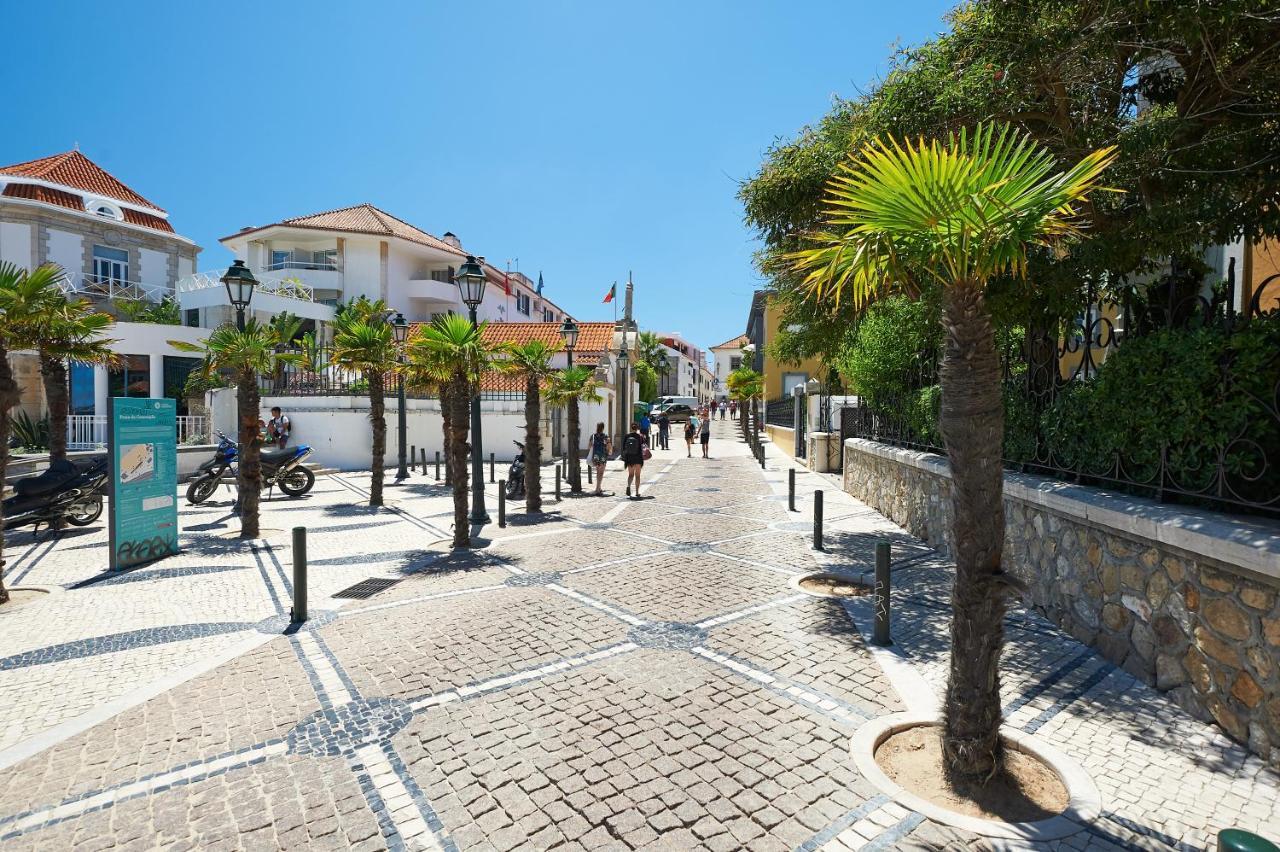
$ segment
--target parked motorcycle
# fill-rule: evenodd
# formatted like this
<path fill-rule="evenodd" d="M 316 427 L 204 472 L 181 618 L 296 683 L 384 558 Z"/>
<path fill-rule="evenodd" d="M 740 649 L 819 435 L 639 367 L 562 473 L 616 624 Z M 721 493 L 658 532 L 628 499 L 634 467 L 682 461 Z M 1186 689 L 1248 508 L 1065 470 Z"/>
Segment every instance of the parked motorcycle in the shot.
<path fill-rule="evenodd" d="M 38 525 L 60 526 L 62 522 L 77 526 L 86 526 L 96 521 L 102 513 L 104 502 L 103 490 L 107 482 L 107 462 L 105 457 L 77 460 L 62 459 L 52 462 L 48 468 L 38 475 L 18 480 L 14 487 L 14 495 L 3 501 L 5 530 L 27 525 Z"/>
<path fill-rule="evenodd" d="M 314 484 L 315 478 L 313 472 L 301 464 L 313 451 L 307 444 L 276 450 L 261 450 L 262 481 L 264 487 L 278 486 L 284 493 L 292 497 L 302 496 L 310 491 Z M 238 445 L 222 432 L 216 432 L 219 442 L 213 458 L 200 465 L 197 476 L 190 482 L 186 494 L 187 500 L 194 505 L 199 505 L 211 496 L 224 476 L 238 460 Z"/>
<path fill-rule="evenodd" d="M 509 469 L 507 481 L 507 498 L 519 498 L 525 496 L 525 446 L 518 441 L 513 441 L 518 451 Z"/>

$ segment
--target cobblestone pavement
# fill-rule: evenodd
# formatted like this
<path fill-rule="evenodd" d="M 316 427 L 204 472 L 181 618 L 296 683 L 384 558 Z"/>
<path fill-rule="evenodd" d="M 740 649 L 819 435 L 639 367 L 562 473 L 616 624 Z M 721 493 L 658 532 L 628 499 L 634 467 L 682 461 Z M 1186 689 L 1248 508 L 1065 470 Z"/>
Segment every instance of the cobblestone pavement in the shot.
<path fill-rule="evenodd" d="M 420 475 L 387 492 L 392 505 L 375 511 L 354 504 L 367 495 L 368 475 L 323 477 L 307 500 L 268 500 L 263 526 L 309 529 L 311 620 L 297 629 L 288 625 L 291 553 L 283 531 L 250 544 L 228 539 L 227 492 L 210 506 L 183 510 L 183 555 L 116 576 L 105 575 L 105 532 L 91 531 L 49 542 L 20 537 L 10 554 L 11 579 L 58 589 L 42 601 L 0 614 L 0 847 L 19 849 L 867 849 L 969 847 L 979 842 L 900 807 L 859 775 L 848 755 L 849 736 L 872 717 L 933 704 L 945 674 L 947 565 L 936 554 L 816 474 L 798 476 L 801 509 L 823 487 L 827 506 L 827 552 L 812 551 L 807 516 L 786 510 L 786 460 L 772 454 L 764 471 L 720 423 L 712 461 L 659 451 L 646 468 L 645 498 L 548 498 L 544 518 L 512 513 L 508 527 L 478 530 L 484 549 L 460 554 L 445 550 L 451 516 L 448 495 Z M 1018 611 L 1011 616 L 1005 684 L 1009 723 L 1046 738 L 1086 765 L 1103 792 L 1105 815 L 1051 848 L 1202 848 L 1216 826 L 1275 827 L 1279 784 L 1260 764 L 1042 620 Z M 881 538 L 895 541 L 895 650 L 868 649 L 860 637 L 870 615 L 867 599 L 844 603 L 797 592 L 793 579 L 820 566 L 865 571 Z M 331 596 L 369 577 L 387 579 L 391 587 L 363 601 Z M 610 470 L 605 488 L 621 485 L 622 472 Z"/>

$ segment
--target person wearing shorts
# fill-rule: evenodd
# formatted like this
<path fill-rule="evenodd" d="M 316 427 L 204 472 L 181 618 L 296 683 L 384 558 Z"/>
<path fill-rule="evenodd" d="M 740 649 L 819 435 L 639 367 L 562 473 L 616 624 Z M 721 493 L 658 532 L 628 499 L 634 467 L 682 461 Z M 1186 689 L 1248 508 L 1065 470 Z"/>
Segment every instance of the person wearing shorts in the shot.
<path fill-rule="evenodd" d="M 700 439 L 703 459 L 709 458 L 709 445 L 711 434 L 711 420 L 707 419 L 702 422 L 700 432 Z"/>
<path fill-rule="evenodd" d="M 633 422 L 630 432 L 622 439 L 621 458 L 627 471 L 627 480 L 626 495 L 632 499 L 639 499 L 640 482 L 644 460 L 645 443 L 638 422 Z M 635 491 L 633 495 L 632 488 L 633 479 Z"/>
<path fill-rule="evenodd" d="M 591 435 L 589 444 L 590 462 L 595 468 L 596 476 L 596 486 L 595 495 L 602 496 L 602 480 L 608 457 L 611 451 L 611 442 L 609 437 L 605 432 L 605 426 L 604 422 L 599 422 L 594 433 Z"/>

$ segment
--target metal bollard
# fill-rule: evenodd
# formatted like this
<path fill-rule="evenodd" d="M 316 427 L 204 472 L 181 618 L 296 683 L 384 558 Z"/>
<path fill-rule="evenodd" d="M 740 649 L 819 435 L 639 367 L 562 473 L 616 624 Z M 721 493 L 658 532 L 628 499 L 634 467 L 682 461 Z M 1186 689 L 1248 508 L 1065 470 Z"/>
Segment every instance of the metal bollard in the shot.
<path fill-rule="evenodd" d="M 823 551 L 823 490 L 817 490 L 814 495 L 813 506 L 814 517 L 813 520 L 813 546 L 815 550 Z"/>
<path fill-rule="evenodd" d="M 424 476 L 426 475 L 427 467 L 427 453 L 426 448 L 422 448 L 421 453 L 421 469 Z"/>
<path fill-rule="evenodd" d="M 764 448 L 762 444 L 759 448 L 759 459 L 761 468 L 764 469 L 766 468 L 766 456 Z"/>
<path fill-rule="evenodd" d="M 587 483 L 592 485 L 593 479 L 593 465 L 588 461 L 587 468 Z"/>
<path fill-rule="evenodd" d="M 561 502 L 561 492 L 562 470 L 561 466 L 556 466 L 555 471 L 555 498 L 557 502 Z"/>
<path fill-rule="evenodd" d="M 495 459 L 495 453 L 491 452 L 490 457 L 490 483 L 494 483 L 496 481 L 495 478 L 496 464 Z"/>
<path fill-rule="evenodd" d="M 293 606 L 291 612 L 291 622 L 296 623 L 308 621 L 307 606 L 307 565 L 306 542 L 306 527 L 293 527 L 292 534 L 293 581 Z"/>
<path fill-rule="evenodd" d="M 498 526 L 505 529 L 506 523 L 506 480 L 498 480 Z"/>
<path fill-rule="evenodd" d="M 438 482 L 441 478 L 440 473 L 440 464 L 441 462 L 440 451 L 435 451 L 435 478 Z"/>
<path fill-rule="evenodd" d="M 875 615 L 872 642 L 879 646 L 887 646 L 892 644 L 890 636 L 890 570 L 891 556 L 890 543 L 882 541 L 876 544 L 876 559 L 874 597 Z"/>
<path fill-rule="evenodd" d="M 788 495 L 789 511 L 793 512 L 797 511 L 795 501 L 796 472 L 794 468 L 788 468 Z"/>
<path fill-rule="evenodd" d="M 409 468 L 411 472 L 415 472 L 415 464 L 417 456 L 417 452 L 416 445 L 411 445 L 409 456 Z"/>

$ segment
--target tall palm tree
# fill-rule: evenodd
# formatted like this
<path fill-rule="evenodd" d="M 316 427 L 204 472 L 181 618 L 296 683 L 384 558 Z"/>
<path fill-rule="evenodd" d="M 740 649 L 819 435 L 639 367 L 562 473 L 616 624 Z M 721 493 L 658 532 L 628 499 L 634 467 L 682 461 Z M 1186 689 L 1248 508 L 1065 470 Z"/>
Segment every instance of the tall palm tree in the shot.
<path fill-rule="evenodd" d="M 374 304 L 375 310 L 367 314 L 351 312 L 337 319 L 334 328 L 332 359 L 334 364 L 343 369 L 361 373 L 368 383 L 370 404 L 369 418 L 372 426 L 372 445 L 371 480 L 369 505 L 381 506 L 383 502 L 384 467 L 386 448 L 385 392 L 388 378 L 396 373 L 399 348 L 395 341 L 392 326 L 387 320 L 385 306 L 380 300 Z"/>
<path fill-rule="evenodd" d="M 32 320 L 39 312 L 41 305 L 55 293 L 61 294 L 59 283 L 63 274 L 59 267 L 48 263 L 30 272 L 10 262 L 0 262 L 0 482 L 4 481 L 7 470 L 12 409 L 20 402 L 20 390 L 14 377 L 8 356 L 12 352 L 33 347 L 38 340 L 38 330 Z M 9 594 L 3 583 L 3 506 L 0 504 L 0 604 L 9 602 Z"/>
<path fill-rule="evenodd" d="M 280 352 L 281 341 L 276 329 L 250 318 L 242 331 L 229 324 L 221 326 L 213 331 L 202 345 L 172 340 L 168 343 L 180 350 L 203 354 L 203 362 L 200 368 L 207 379 L 212 380 L 224 371 L 233 374 L 237 386 L 239 463 L 237 484 L 238 488 L 242 539 L 258 538 L 260 534 L 261 448 L 262 444 L 259 426 L 260 392 L 257 378 L 262 375 L 273 375 L 276 364 L 282 360 L 291 363 L 297 362 L 299 355 Z"/>
<path fill-rule="evenodd" d="M 50 461 L 67 458 L 67 425 L 69 406 L 68 361 L 90 364 L 111 364 L 118 361 L 118 356 L 109 348 L 114 341 L 103 336 L 116 321 L 110 314 L 96 311 L 88 300 L 68 300 L 59 288 L 48 288 L 38 308 L 30 318 L 36 329 L 38 354 L 50 424 Z"/>
<path fill-rule="evenodd" d="M 503 372 L 511 372 L 523 377 L 525 381 L 525 458 L 526 512 L 537 513 L 542 511 L 540 476 L 541 448 L 541 398 L 543 382 L 556 372 L 550 365 L 551 356 L 561 348 L 536 339 L 522 345 L 510 347 L 506 352 L 505 360 L 501 362 Z"/>
<path fill-rule="evenodd" d="M 602 402 L 593 368 L 583 366 L 575 366 L 570 368 L 552 373 L 548 380 L 544 395 L 549 406 L 556 408 L 567 408 L 567 428 L 571 447 L 576 447 L 581 441 L 580 416 L 579 406 L 581 402 Z M 572 483 L 575 491 L 580 492 L 582 487 L 576 474 L 572 474 Z M 576 464 L 577 454 L 573 453 L 571 460 Z"/>
<path fill-rule="evenodd" d="M 790 256 L 813 296 L 838 301 L 847 290 L 857 308 L 896 289 L 913 295 L 932 288 L 941 289 L 945 343 L 941 371 L 942 401 L 940 423 L 951 467 L 955 573 L 949 678 L 944 702 L 943 751 L 947 770 L 954 777 L 989 777 L 1001 764 L 999 672 L 1006 594 L 1019 584 L 1004 575 L 1001 562 L 1004 533 L 1001 451 L 1003 428 L 1000 364 L 984 290 L 995 276 L 1023 276 L 1031 247 L 1056 248 L 1079 233 L 1078 209 L 1099 186 L 1100 175 L 1116 156 L 1112 148 L 1095 151 L 1065 170 L 1057 171 L 1052 154 L 1006 126 L 986 125 L 939 140 L 908 142 L 884 139 L 854 153 L 828 185 L 826 231 L 813 235 L 811 246 Z"/>
<path fill-rule="evenodd" d="M 279 346 L 283 349 L 292 348 L 295 344 L 295 340 L 299 335 L 303 322 L 302 318 L 287 311 L 283 311 L 271 317 L 269 324 L 275 330 L 280 341 Z M 272 378 L 272 389 L 276 392 L 284 391 L 285 377 L 285 366 L 284 362 L 277 362 Z"/>
<path fill-rule="evenodd" d="M 474 328 L 468 319 L 458 315 L 448 314 L 437 318 L 432 324 L 408 343 L 407 354 L 410 371 L 443 377 L 442 407 L 447 409 L 448 448 L 454 500 L 454 548 L 467 548 L 472 546 L 468 519 L 469 499 L 469 477 L 467 467 L 469 420 L 469 405 L 483 374 L 493 368 L 497 348 L 485 343 L 483 339 L 484 322 Z"/>
<path fill-rule="evenodd" d="M 750 430 L 748 405 L 754 406 L 755 402 L 762 396 L 764 391 L 763 376 L 754 369 L 747 367 L 740 367 L 727 377 L 727 386 L 730 397 L 738 402 L 741 429 L 744 440 L 750 440 L 749 428 Z"/>
<path fill-rule="evenodd" d="M 638 361 L 650 365 L 658 381 L 670 372 L 670 363 L 667 356 L 665 347 L 658 335 L 652 331 L 641 331 L 637 338 L 637 345 Z"/>

